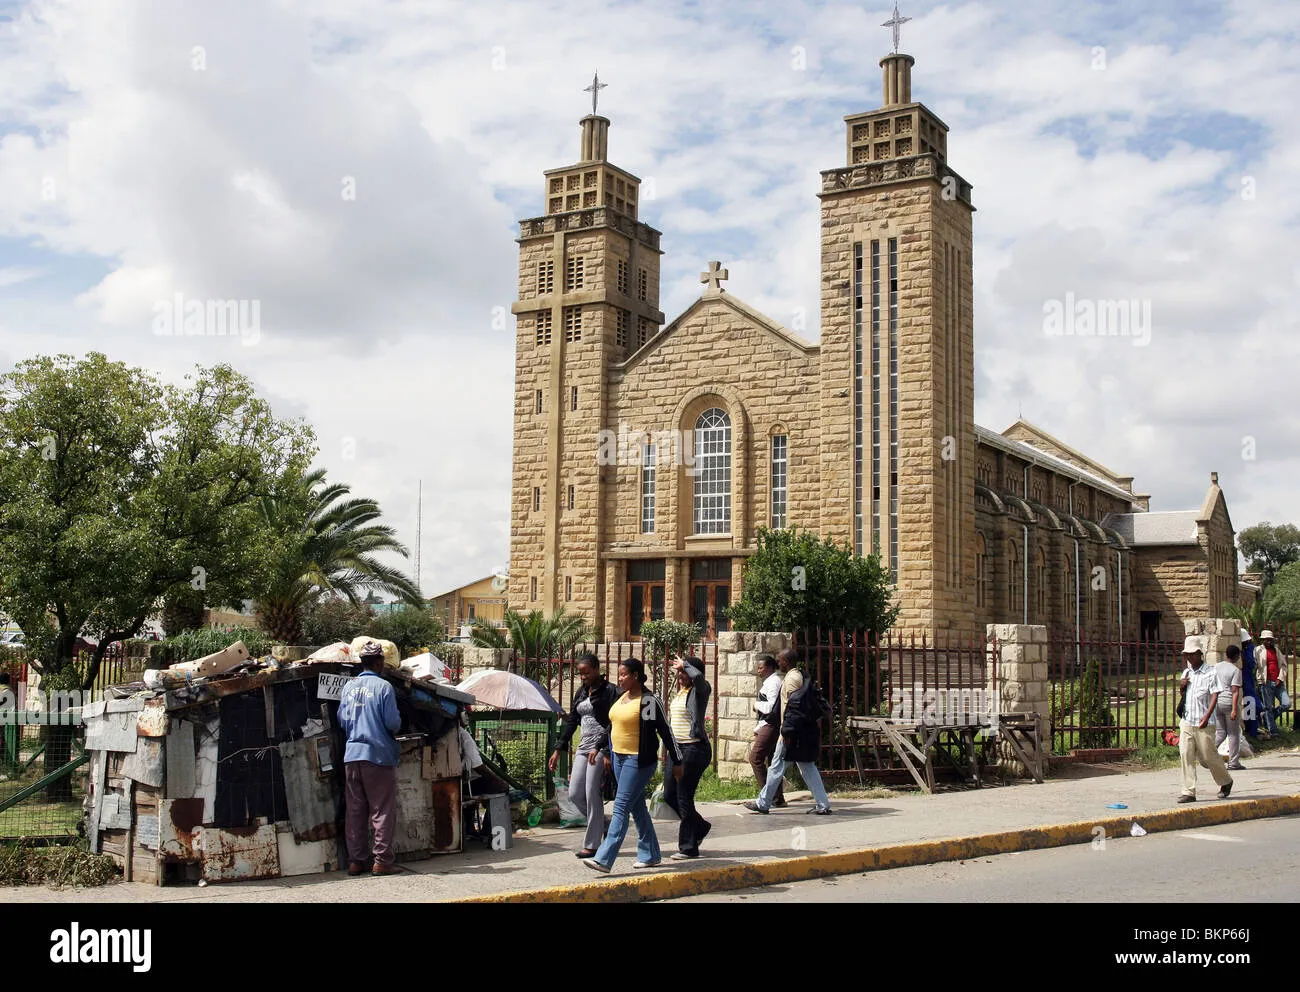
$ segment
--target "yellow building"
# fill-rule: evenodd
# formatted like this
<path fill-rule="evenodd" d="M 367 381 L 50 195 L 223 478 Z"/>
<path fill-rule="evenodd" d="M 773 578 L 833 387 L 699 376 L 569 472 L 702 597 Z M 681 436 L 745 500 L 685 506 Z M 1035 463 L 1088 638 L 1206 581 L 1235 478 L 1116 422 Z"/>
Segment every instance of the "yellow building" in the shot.
<path fill-rule="evenodd" d="M 494 586 L 496 576 L 489 576 L 431 598 L 430 603 L 435 614 L 443 623 L 450 638 L 456 636 L 461 626 L 479 619 L 498 626 L 503 624 L 507 600 L 505 591 Z"/>

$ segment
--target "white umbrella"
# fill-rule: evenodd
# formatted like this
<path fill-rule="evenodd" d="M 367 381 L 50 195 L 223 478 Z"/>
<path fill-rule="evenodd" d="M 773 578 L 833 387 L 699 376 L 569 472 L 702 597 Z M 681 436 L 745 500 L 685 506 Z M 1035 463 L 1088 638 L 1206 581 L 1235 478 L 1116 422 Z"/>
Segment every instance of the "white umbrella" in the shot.
<path fill-rule="evenodd" d="M 456 687 L 474 696 L 478 706 L 504 710 L 549 712 L 559 714 L 564 711 L 541 684 L 531 679 L 512 673 L 500 670 L 485 670 L 474 673 Z"/>

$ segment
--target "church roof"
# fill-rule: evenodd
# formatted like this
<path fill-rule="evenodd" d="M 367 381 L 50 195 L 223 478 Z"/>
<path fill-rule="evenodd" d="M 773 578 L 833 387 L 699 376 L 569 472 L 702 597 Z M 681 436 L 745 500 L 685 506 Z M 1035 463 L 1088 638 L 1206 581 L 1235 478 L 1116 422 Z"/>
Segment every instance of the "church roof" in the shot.
<path fill-rule="evenodd" d="M 1103 526 L 1114 530 L 1122 536 L 1127 544 L 1134 547 L 1180 545 L 1194 545 L 1198 543 L 1198 510 L 1108 514 L 1102 521 Z"/>
<path fill-rule="evenodd" d="M 1020 458 L 1042 465 L 1060 474 L 1076 479 L 1110 495 L 1123 499 L 1131 504 L 1134 499 L 1134 494 L 1119 487 L 1110 480 L 1081 468 L 1077 465 L 1025 442 L 1014 440 L 988 428 L 975 425 L 977 442 L 1001 449 Z"/>
<path fill-rule="evenodd" d="M 746 318 L 756 326 L 768 332 L 786 345 L 806 354 L 815 353 L 820 350 L 820 345 L 805 340 L 775 321 L 744 303 L 726 291 L 720 290 L 715 293 L 705 293 L 688 307 L 659 333 L 650 338 L 641 348 L 629 355 L 619 367 L 627 368 L 637 363 L 647 354 L 658 347 L 698 310 L 707 304 L 715 302 L 722 303 Z"/>

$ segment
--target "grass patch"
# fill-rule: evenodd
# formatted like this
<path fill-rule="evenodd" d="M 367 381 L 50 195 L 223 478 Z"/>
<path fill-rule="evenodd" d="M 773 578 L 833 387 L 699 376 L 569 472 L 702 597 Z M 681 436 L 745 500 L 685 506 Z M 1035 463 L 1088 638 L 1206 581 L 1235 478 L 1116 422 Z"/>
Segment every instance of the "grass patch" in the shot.
<path fill-rule="evenodd" d="M 1130 760 L 1147 770 L 1157 770 L 1180 766 L 1179 748 L 1161 744 L 1142 748 L 1133 753 Z"/>
<path fill-rule="evenodd" d="M 91 854 L 83 843 L 60 846 L 36 847 L 21 845 L 0 845 L 0 886 L 33 885 L 45 885 L 53 887 L 74 886 L 102 886 L 118 878 L 118 868 L 110 856 Z"/>

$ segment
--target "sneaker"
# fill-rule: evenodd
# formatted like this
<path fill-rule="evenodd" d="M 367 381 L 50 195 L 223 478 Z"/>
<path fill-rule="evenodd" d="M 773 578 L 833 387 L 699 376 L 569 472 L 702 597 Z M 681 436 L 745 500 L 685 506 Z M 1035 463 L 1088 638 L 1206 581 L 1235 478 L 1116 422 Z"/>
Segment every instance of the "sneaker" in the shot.
<path fill-rule="evenodd" d="M 1230 770 L 1245 770 L 1245 766 L 1239 762 L 1227 765 L 1226 768 Z"/>
<path fill-rule="evenodd" d="M 744 807 L 751 812 L 767 815 L 769 810 L 761 808 L 755 801 L 748 801 L 744 803 Z"/>
<path fill-rule="evenodd" d="M 1230 781 L 1221 788 L 1218 794 L 1218 798 L 1225 799 L 1229 798 L 1234 782 Z"/>
<path fill-rule="evenodd" d="M 580 859 L 584 859 L 593 858 L 597 852 L 593 849 L 591 850 L 581 850 L 575 853 L 575 856 Z"/>
<path fill-rule="evenodd" d="M 696 859 L 700 857 L 699 853 L 690 854 L 678 851 L 669 856 L 671 860 L 679 861 Z"/>
<path fill-rule="evenodd" d="M 783 797 L 773 803 L 773 808 L 785 808 L 789 805 Z"/>
<path fill-rule="evenodd" d="M 834 812 L 831 807 L 827 806 L 825 807 L 815 807 L 812 809 L 806 811 L 806 813 L 816 815 L 830 815 Z"/>
<path fill-rule="evenodd" d="M 1181 804 L 1195 802 L 1197 798 L 1193 795 L 1183 794 L 1178 797 L 1177 802 Z"/>
<path fill-rule="evenodd" d="M 610 867 L 605 866 L 593 858 L 583 859 L 582 864 L 591 869 L 598 872 L 607 874 L 611 871 Z"/>
<path fill-rule="evenodd" d="M 639 860 L 633 863 L 633 869 L 643 869 L 652 868 L 661 865 L 663 859 L 658 859 L 651 862 L 644 862 Z"/>

